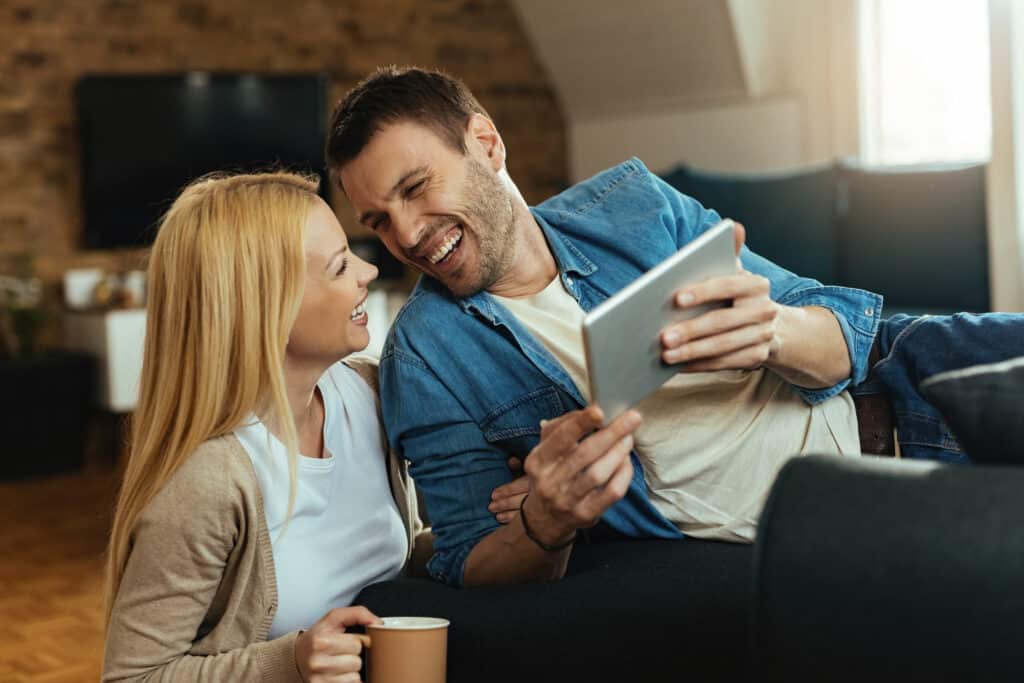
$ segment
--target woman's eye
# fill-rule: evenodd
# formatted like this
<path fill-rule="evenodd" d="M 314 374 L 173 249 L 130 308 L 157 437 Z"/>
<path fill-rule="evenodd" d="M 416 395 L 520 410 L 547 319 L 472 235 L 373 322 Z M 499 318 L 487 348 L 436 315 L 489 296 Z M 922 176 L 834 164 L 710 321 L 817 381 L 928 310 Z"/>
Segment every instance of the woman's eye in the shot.
<path fill-rule="evenodd" d="M 339 268 L 336 273 L 337 276 L 344 274 L 347 268 L 348 263 L 346 258 L 345 260 L 343 260 Z"/>

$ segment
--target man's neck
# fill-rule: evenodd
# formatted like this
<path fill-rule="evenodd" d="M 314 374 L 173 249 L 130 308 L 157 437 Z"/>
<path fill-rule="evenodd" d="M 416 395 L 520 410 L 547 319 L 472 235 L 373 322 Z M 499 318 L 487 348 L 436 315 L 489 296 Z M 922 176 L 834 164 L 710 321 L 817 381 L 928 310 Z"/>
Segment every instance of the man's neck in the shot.
<path fill-rule="evenodd" d="M 509 298 L 520 298 L 533 295 L 545 289 L 558 274 L 557 263 L 541 228 L 524 202 L 520 200 L 516 205 L 516 227 L 514 249 L 511 262 L 505 272 L 487 291 L 494 295 Z"/>

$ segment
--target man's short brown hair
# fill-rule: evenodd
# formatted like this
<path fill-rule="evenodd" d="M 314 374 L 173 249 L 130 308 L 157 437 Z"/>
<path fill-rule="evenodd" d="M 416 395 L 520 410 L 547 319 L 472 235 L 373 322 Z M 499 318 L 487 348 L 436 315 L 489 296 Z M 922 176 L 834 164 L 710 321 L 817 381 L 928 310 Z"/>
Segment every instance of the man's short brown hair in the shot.
<path fill-rule="evenodd" d="M 409 67 L 381 67 L 353 88 L 339 103 L 332 114 L 325 154 L 328 167 L 334 172 L 357 157 L 377 132 L 386 125 L 403 121 L 416 122 L 432 130 L 452 148 L 464 154 L 466 150 L 464 138 L 467 122 L 474 112 L 490 117 L 465 85 L 458 79 L 440 71 Z"/>

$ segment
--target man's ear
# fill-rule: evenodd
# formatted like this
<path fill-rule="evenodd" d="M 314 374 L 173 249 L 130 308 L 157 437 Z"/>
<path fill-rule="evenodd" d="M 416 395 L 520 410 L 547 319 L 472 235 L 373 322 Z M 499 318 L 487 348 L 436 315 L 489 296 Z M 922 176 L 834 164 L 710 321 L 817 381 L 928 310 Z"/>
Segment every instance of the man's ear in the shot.
<path fill-rule="evenodd" d="M 472 113 L 467 124 L 467 145 L 471 153 L 476 152 L 486 158 L 492 169 L 496 172 L 504 168 L 506 159 L 506 150 L 502 139 L 493 122 L 487 117 L 478 113 Z"/>

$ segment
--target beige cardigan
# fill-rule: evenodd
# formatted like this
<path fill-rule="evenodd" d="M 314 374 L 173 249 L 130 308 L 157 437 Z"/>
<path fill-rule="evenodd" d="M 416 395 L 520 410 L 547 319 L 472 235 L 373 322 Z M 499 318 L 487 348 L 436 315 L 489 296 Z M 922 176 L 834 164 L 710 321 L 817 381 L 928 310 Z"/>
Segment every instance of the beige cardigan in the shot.
<path fill-rule="evenodd" d="M 265 519 L 262 496 L 250 457 L 232 434 L 204 442 L 175 473 L 142 513 L 133 531 L 128 562 L 114 605 L 106 642 L 103 681 L 232 681 L 301 682 L 293 653 L 297 631 L 267 642 L 267 636 L 277 608 L 277 590 L 272 550 Z M 430 555 L 430 535 L 419 520 L 415 494 L 404 462 L 388 453 L 387 463 L 390 486 L 410 540 L 405 569 L 421 567 Z M 376 389 L 375 367 L 360 363 L 350 364 Z"/>

